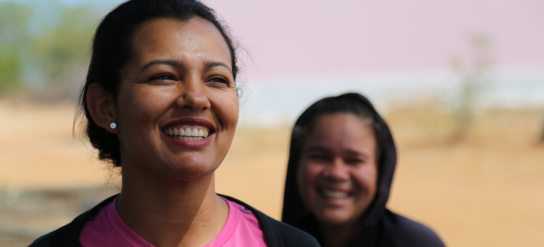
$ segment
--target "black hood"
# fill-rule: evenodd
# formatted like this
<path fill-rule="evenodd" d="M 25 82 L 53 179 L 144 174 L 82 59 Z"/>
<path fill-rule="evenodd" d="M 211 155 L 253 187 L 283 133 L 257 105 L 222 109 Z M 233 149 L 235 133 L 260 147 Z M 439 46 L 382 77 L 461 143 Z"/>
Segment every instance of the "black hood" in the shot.
<path fill-rule="evenodd" d="M 367 108 L 374 117 L 376 136 L 378 140 L 378 176 L 376 193 L 374 199 L 364 213 L 357 232 L 350 242 L 348 246 L 412 246 L 425 247 L 444 246 L 439 237 L 430 229 L 423 225 L 396 214 L 386 209 L 386 204 L 389 198 L 397 158 L 396 147 L 389 128 L 386 123 L 366 97 L 356 93 L 347 93 L 337 97 L 347 97 Z M 284 195 L 282 221 L 306 231 L 321 241 L 319 223 L 315 217 L 306 210 L 297 187 L 297 174 L 303 140 L 303 136 L 295 132 L 301 129 L 306 129 L 316 116 L 320 107 L 324 104 L 325 98 L 313 104 L 299 117 L 294 126 L 290 144 L 290 153 Z"/>

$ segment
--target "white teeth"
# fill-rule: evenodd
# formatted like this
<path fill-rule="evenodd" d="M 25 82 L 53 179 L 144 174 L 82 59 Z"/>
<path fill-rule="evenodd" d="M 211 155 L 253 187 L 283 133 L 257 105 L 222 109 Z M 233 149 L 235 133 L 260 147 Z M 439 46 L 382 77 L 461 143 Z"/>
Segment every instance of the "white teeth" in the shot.
<path fill-rule="evenodd" d="M 200 140 L 208 137 L 209 133 L 209 129 L 185 128 L 186 129 L 181 128 L 177 129 L 178 128 L 172 128 L 170 129 L 162 131 L 167 135 L 176 139 L 193 140 Z M 188 137 L 193 137 L 191 138 Z"/>
<path fill-rule="evenodd" d="M 328 190 L 322 190 L 322 192 L 321 194 L 326 197 L 334 199 L 346 198 L 348 197 L 348 193 L 344 192 Z"/>

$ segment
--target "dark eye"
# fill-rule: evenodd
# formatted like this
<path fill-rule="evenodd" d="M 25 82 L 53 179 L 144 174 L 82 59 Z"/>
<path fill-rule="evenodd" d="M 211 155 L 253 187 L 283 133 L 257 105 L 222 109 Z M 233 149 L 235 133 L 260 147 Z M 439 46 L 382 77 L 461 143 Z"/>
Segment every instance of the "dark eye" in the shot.
<path fill-rule="evenodd" d="M 172 75 L 166 74 L 162 74 L 164 75 L 160 75 L 152 77 L 151 80 L 176 80 Z"/>
<path fill-rule="evenodd" d="M 331 158 L 329 156 L 321 154 L 313 154 L 309 156 L 309 159 L 316 162 L 327 162 L 331 160 Z"/>
<path fill-rule="evenodd" d="M 209 82 L 220 83 L 227 84 L 228 86 L 229 82 L 227 79 L 226 79 L 222 77 L 214 77 L 210 79 Z"/>
<path fill-rule="evenodd" d="M 352 165 L 356 165 L 364 163 L 364 161 L 360 159 L 356 158 L 348 158 L 347 160 L 346 158 L 344 162 L 347 164 Z"/>

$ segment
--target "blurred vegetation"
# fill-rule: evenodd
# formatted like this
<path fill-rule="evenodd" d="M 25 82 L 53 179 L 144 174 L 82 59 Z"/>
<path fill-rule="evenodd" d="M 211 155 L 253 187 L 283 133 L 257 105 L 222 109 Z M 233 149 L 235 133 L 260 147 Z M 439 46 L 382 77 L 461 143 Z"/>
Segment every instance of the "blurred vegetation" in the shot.
<path fill-rule="evenodd" d="M 542 129 L 541 127 L 542 131 L 541 133 L 540 140 L 538 140 L 542 143 L 544 143 L 544 122 L 543 120 Z"/>
<path fill-rule="evenodd" d="M 455 143 L 466 138 L 473 124 L 479 101 L 483 92 L 490 85 L 490 70 L 493 63 L 492 50 L 492 41 L 490 37 L 484 34 L 477 33 L 470 36 L 469 59 L 464 63 L 460 58 L 455 58 L 451 61 L 454 72 L 458 75 L 459 85 L 459 89 L 455 96 L 452 111 L 454 130 L 452 138 Z"/>
<path fill-rule="evenodd" d="M 37 91 L 51 84 L 62 82 L 61 78 L 75 66 L 83 66 L 88 64 L 91 39 L 100 16 L 98 9 L 88 6 L 62 3 L 57 1 L 0 1 L 0 96 L 10 92 L 28 89 Z"/>

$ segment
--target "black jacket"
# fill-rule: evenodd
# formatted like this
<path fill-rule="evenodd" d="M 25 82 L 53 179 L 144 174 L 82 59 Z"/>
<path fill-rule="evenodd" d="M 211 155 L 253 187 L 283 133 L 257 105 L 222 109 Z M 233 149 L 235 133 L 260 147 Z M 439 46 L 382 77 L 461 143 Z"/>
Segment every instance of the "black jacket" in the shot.
<path fill-rule="evenodd" d="M 380 139 L 380 158 L 378 162 L 378 181 L 376 195 L 364 214 L 360 223 L 358 231 L 348 246 L 353 247 L 357 246 L 374 247 L 382 246 L 389 247 L 402 247 L 406 246 L 421 247 L 443 247 L 443 243 L 434 231 L 421 224 L 389 211 L 386 206 L 390 191 L 396 164 L 396 148 L 390 130 L 385 122 L 367 99 L 360 94 L 349 93 L 337 97 L 348 97 L 370 109 L 376 120 L 377 130 L 376 137 Z M 301 229 L 311 234 L 320 241 L 321 235 L 319 231 L 317 219 L 306 210 L 298 191 L 296 174 L 301 152 L 302 142 L 298 134 L 292 134 L 284 197 L 282 221 Z M 309 125 L 321 104 L 326 104 L 327 99 L 323 99 L 310 106 L 300 117 L 295 124 L 294 131 L 304 129 Z"/>
<path fill-rule="evenodd" d="M 220 195 L 223 197 L 239 204 L 250 210 L 257 218 L 261 226 L 269 247 L 319 247 L 319 245 L 315 238 L 300 230 L 271 218 L 250 206 L 236 199 L 226 196 Z M 75 218 L 72 222 L 54 231 L 39 238 L 32 243 L 29 247 L 80 247 L 79 238 L 80 234 L 85 224 L 93 217 L 97 215 L 100 209 L 104 207 L 116 197 L 116 195 L 103 201 L 98 205 Z"/>

